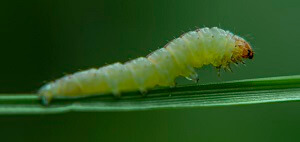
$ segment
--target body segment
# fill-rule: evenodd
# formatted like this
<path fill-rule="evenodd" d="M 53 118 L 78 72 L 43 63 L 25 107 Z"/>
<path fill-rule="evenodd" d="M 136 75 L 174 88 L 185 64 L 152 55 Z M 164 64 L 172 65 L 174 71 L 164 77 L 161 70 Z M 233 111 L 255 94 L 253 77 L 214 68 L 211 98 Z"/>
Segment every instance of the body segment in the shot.
<path fill-rule="evenodd" d="M 170 42 L 162 48 L 159 49 L 151 53 L 146 57 L 140 57 L 122 64 L 123 63 L 116 63 L 96 69 L 91 69 L 75 73 L 61 78 L 45 85 L 39 90 L 39 93 L 42 97 L 45 104 L 48 104 L 52 97 L 59 96 L 68 96 L 72 97 L 96 94 L 106 94 L 111 93 L 118 97 L 123 92 L 133 91 L 137 90 L 144 92 L 148 89 L 155 87 L 156 85 L 163 86 L 173 86 L 175 85 L 174 81 L 176 77 L 183 76 L 191 80 L 198 81 L 198 76 L 194 69 L 210 64 L 218 68 L 228 68 L 230 63 L 236 63 L 242 61 L 243 58 L 253 58 L 253 52 L 249 44 L 241 37 L 234 35 L 230 32 L 215 27 L 213 28 L 203 28 L 188 32 Z"/>

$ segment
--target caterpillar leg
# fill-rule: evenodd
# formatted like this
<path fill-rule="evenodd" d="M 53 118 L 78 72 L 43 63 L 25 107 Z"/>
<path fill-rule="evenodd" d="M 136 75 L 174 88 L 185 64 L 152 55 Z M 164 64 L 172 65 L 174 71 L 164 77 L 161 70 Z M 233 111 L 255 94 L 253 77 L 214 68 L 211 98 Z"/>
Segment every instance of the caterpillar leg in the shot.
<path fill-rule="evenodd" d="M 224 69 L 226 71 L 233 72 L 229 63 Z"/>
<path fill-rule="evenodd" d="M 191 80 L 197 83 L 199 81 L 199 77 L 197 73 L 193 68 L 188 75 L 187 74 L 186 79 Z"/>
<path fill-rule="evenodd" d="M 221 66 L 217 66 L 216 68 L 217 70 L 217 74 L 219 78 L 221 74 L 220 75 Z"/>
<path fill-rule="evenodd" d="M 121 98 L 121 94 L 119 90 L 115 89 L 113 90 L 112 91 L 113 96 L 117 98 Z"/>
<path fill-rule="evenodd" d="M 170 88 L 175 88 L 177 84 L 175 81 L 176 80 L 171 81 L 169 84 Z"/>
<path fill-rule="evenodd" d="M 145 89 L 141 89 L 140 87 L 139 92 L 143 95 L 141 96 L 146 96 L 147 94 L 147 90 Z"/>

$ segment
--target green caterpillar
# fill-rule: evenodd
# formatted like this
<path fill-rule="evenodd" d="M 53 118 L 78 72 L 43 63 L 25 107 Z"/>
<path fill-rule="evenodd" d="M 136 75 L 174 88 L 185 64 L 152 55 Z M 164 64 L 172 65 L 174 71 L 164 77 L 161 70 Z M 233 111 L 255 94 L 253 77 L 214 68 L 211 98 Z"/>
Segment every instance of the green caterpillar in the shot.
<path fill-rule="evenodd" d="M 97 94 L 104 94 L 111 93 L 116 96 L 120 96 L 121 92 L 125 92 L 138 90 L 143 92 L 158 85 L 161 86 L 175 86 L 174 81 L 176 77 L 183 76 L 191 80 L 198 81 L 198 76 L 194 69 L 210 64 L 218 68 L 218 69 L 223 68 L 229 69 L 230 63 L 244 62 L 241 59 L 246 58 L 252 59 L 254 54 L 254 53 L 249 43 L 242 38 L 227 31 L 215 27 L 211 28 L 203 28 L 188 32 L 173 40 L 163 47 L 151 53 L 146 57 L 141 57 L 127 62 L 123 64 L 119 62 L 96 69 L 91 69 L 68 75 L 44 85 L 38 92 L 41 97 L 45 105 L 49 104 L 52 98 L 58 96 L 73 97 Z"/>

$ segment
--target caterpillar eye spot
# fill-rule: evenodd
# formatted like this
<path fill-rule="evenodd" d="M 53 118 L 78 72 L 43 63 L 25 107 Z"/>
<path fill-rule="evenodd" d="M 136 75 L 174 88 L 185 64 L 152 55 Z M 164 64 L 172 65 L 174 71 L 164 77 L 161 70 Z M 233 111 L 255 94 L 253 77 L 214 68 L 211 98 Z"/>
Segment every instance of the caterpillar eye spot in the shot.
<path fill-rule="evenodd" d="M 68 97 L 89 96 L 95 94 L 115 94 L 113 95 L 119 98 L 122 92 L 139 91 L 144 92 L 156 86 L 174 86 L 174 81 L 176 77 L 183 76 L 190 80 L 198 82 L 199 78 L 194 68 L 212 64 L 217 70 L 220 76 L 220 69 L 223 68 L 231 71 L 230 67 L 230 63 L 237 63 L 239 60 L 243 64 L 242 59 L 245 58 L 252 59 L 254 53 L 248 43 L 242 38 L 228 31 L 224 32 L 215 32 L 218 31 L 225 31 L 215 27 L 213 28 L 201 28 L 185 33 L 169 42 L 162 48 L 152 52 L 145 57 L 140 57 L 136 59 L 122 63 L 118 62 L 110 65 L 106 65 L 100 68 L 82 71 L 69 75 L 48 83 L 41 87 L 38 92 L 44 104 L 48 105 L 53 97 Z"/>
<path fill-rule="evenodd" d="M 252 51 L 248 49 L 248 57 L 249 59 L 253 59 L 253 51 Z"/>

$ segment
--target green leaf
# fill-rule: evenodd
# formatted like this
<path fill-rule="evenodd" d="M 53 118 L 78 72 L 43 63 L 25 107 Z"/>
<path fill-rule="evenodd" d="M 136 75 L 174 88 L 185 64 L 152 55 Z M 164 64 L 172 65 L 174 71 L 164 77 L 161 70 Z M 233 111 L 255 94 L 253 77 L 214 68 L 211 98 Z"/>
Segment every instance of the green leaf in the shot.
<path fill-rule="evenodd" d="M 139 92 L 126 93 L 119 99 L 114 98 L 112 95 L 106 95 L 72 99 L 62 98 L 57 98 L 53 100 L 49 106 L 45 106 L 41 105 L 39 97 L 35 94 L 14 94 L 0 95 L 0 114 L 34 114 L 55 113 L 59 113 L 73 111 L 126 111 L 149 110 L 158 109 L 181 108 L 216 106 L 248 104 L 276 102 L 291 101 L 296 101 L 300 100 L 300 75 L 295 76 L 290 76 L 254 79 L 227 82 L 216 84 L 195 85 L 187 86 L 180 86 L 173 88 L 165 88 L 149 91 L 146 97 L 141 96 Z"/>

